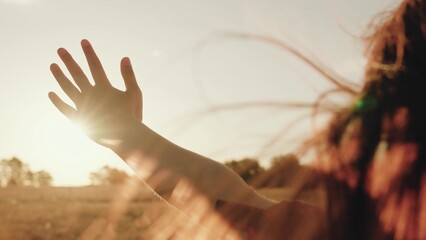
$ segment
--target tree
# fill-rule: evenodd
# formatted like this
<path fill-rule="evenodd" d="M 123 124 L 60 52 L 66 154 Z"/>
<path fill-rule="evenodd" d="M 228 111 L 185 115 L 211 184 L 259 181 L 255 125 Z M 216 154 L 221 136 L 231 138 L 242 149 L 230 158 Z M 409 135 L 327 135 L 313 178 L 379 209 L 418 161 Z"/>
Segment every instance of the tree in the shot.
<path fill-rule="evenodd" d="M 26 164 L 19 159 L 15 157 L 8 160 L 4 159 L 0 161 L 0 187 L 13 186 L 46 186 L 50 185 L 53 181 L 52 176 L 48 172 L 44 171 L 40 171 L 35 173 L 31 171 L 27 164 Z"/>
<path fill-rule="evenodd" d="M 279 188 L 283 187 L 296 189 L 303 190 L 309 190 L 316 189 L 321 186 L 321 181 L 318 181 L 317 174 L 310 166 L 301 165 L 297 156 L 290 154 L 278 156 L 273 158 L 271 162 L 271 167 L 258 176 L 258 177 L 249 183 L 252 187 L 257 188 Z"/>
<path fill-rule="evenodd" d="M 1 186 L 9 186 L 24 185 L 26 178 L 26 174 L 29 170 L 27 165 L 22 162 L 22 161 L 15 157 L 12 158 L 8 160 L 3 159 L 0 163 L 1 167 L 0 168 L 0 174 L 1 174 L 0 178 Z"/>
<path fill-rule="evenodd" d="M 124 183 L 129 177 L 127 173 L 121 170 L 105 165 L 97 171 L 95 172 L 91 172 L 89 177 L 92 185 L 115 185 Z"/>
<path fill-rule="evenodd" d="M 49 186 L 52 184 L 53 180 L 52 176 L 47 172 L 43 170 L 36 172 L 33 174 L 32 175 L 32 185 L 35 186 L 39 187 L 40 186 Z"/>
<path fill-rule="evenodd" d="M 241 160 L 236 160 L 225 162 L 225 165 L 232 169 L 234 171 L 246 182 L 248 182 L 255 178 L 260 174 L 265 171 L 263 167 L 259 164 L 258 160 L 250 158 L 246 158 Z"/>

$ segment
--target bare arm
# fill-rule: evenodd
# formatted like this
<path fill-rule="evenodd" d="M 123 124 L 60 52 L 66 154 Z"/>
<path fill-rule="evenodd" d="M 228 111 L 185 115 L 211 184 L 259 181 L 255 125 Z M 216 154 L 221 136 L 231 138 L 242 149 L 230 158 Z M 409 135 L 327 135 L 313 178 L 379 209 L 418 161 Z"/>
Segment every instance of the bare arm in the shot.
<path fill-rule="evenodd" d="M 217 162 L 182 148 L 165 139 L 142 123 L 142 93 L 138 85 L 129 58 L 123 58 L 121 62 L 121 71 L 126 87 L 126 91 L 121 91 L 113 87 L 109 81 L 96 54 L 88 41 L 84 39 L 81 44 L 90 68 L 94 83 L 93 85 L 79 66 L 65 49 L 59 49 L 58 53 L 75 82 L 70 81 L 64 74 L 58 65 L 52 63 L 51 70 L 53 75 L 63 90 L 74 103 L 75 107 L 69 105 L 63 101 L 53 92 L 49 93 L 49 97 L 53 103 L 61 112 L 75 123 L 84 125 L 87 130 L 87 135 L 96 142 L 112 150 L 127 162 L 132 162 L 136 172 L 142 171 L 145 179 L 155 189 L 158 185 L 158 177 L 161 173 L 168 172 L 171 176 L 165 184 L 173 186 L 181 179 L 188 180 L 200 192 L 214 201 L 219 199 L 262 208 L 270 207 L 274 203 L 258 195 L 236 174 L 232 170 Z"/>

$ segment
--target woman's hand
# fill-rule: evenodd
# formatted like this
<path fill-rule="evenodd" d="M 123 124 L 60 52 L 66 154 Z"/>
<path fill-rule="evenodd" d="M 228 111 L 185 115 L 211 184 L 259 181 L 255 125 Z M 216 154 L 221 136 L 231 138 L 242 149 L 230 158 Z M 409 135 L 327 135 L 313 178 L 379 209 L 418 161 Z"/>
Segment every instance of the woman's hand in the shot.
<path fill-rule="evenodd" d="M 132 127 L 138 122 L 142 122 L 142 94 L 135 77 L 129 58 L 126 57 L 121 60 L 121 73 L 125 83 L 126 91 L 121 91 L 113 87 L 108 79 L 98 58 L 90 43 L 86 40 L 82 40 L 81 45 L 88 63 L 94 83 L 93 86 L 88 78 L 69 53 L 63 48 L 58 49 L 58 54 L 75 82 L 71 82 L 64 74 L 60 67 L 56 64 L 52 64 L 49 68 L 62 89 L 75 105 L 75 108 L 69 105 L 59 98 L 57 94 L 53 92 L 49 92 L 49 98 L 59 111 L 75 123 L 83 127 L 89 137 L 95 141 L 107 147 L 112 147 L 117 144 L 132 131 Z"/>
<path fill-rule="evenodd" d="M 154 189 L 159 186 L 166 188 L 173 187 L 183 179 L 192 183 L 199 192 L 209 197 L 213 203 L 218 199 L 263 208 L 272 204 L 269 200 L 262 198 L 234 172 L 223 165 L 212 160 L 182 148 L 172 143 L 141 123 L 142 119 L 142 96 L 141 91 L 137 84 L 129 59 L 124 57 L 121 62 L 121 71 L 127 91 L 121 91 L 113 87 L 107 78 L 100 62 L 90 44 L 87 40 L 83 40 L 81 44 L 92 74 L 94 85 L 92 85 L 79 66 L 65 49 L 59 49 L 58 53 L 72 77 L 74 81 L 72 82 L 66 77 L 58 65 L 52 63 L 51 71 L 62 89 L 74 103 L 75 107 L 68 105 L 53 92 L 49 93 L 49 97 L 58 110 L 74 122 L 85 127 L 89 136 L 95 141 L 111 149 L 125 161 L 131 160 L 135 162 L 136 172 L 150 184 Z M 171 173 L 171 177 L 164 178 L 163 172 Z M 217 179 L 227 183 L 224 185 L 218 184 Z"/>

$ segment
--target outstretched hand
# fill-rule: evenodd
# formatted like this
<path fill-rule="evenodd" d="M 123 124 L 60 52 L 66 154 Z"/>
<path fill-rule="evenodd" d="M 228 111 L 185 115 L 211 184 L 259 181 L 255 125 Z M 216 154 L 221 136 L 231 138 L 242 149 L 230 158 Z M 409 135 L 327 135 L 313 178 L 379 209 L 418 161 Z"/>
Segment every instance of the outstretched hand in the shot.
<path fill-rule="evenodd" d="M 121 73 L 125 84 L 126 90 L 122 91 L 113 87 L 107 77 L 99 59 L 88 40 L 82 40 L 81 45 L 88 63 L 93 78 L 94 84 L 91 83 L 86 75 L 72 57 L 68 51 L 62 48 L 58 49 L 58 54 L 72 77 L 73 82 L 68 79 L 57 64 L 51 64 L 50 69 L 61 88 L 72 101 L 76 107 L 71 106 L 66 103 L 53 92 L 49 92 L 50 99 L 57 109 L 76 124 L 83 125 L 89 137 L 101 144 L 109 147 L 114 142 L 121 141 L 125 135 L 132 131 L 131 126 L 134 126 L 136 122 L 142 122 L 142 94 L 135 77 L 129 58 L 126 57 L 121 60 Z"/>

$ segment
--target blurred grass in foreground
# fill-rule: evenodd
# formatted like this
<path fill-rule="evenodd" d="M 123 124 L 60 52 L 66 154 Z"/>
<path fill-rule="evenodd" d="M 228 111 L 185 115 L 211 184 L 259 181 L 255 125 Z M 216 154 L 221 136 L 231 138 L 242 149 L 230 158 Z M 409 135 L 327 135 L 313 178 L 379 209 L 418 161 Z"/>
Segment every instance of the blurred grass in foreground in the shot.
<path fill-rule="evenodd" d="M 165 210 L 166 206 L 146 188 L 140 185 L 134 193 L 125 193 L 123 186 L 89 186 L 85 187 L 14 187 L 0 188 L 0 240 L 19 240 L 90 239 L 83 236 L 90 234 L 88 229 L 100 226 L 104 223 L 114 221 L 113 232 L 111 239 L 139 239 L 152 220 L 157 218 Z M 285 199 L 293 194 L 288 189 L 278 188 L 258 190 L 260 193 L 278 201 Z M 299 196 L 303 200 L 312 204 L 318 204 L 319 199 L 323 199 L 323 193 L 316 191 Z M 118 198 L 127 198 L 129 201 L 113 201 Z M 110 213 L 119 211 L 119 217 Z"/>

